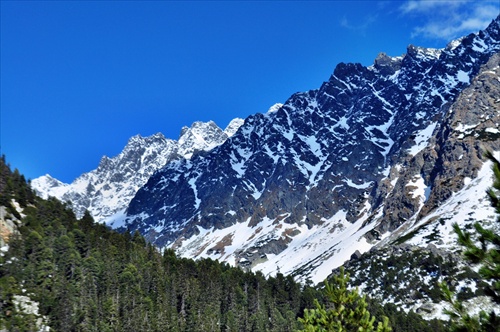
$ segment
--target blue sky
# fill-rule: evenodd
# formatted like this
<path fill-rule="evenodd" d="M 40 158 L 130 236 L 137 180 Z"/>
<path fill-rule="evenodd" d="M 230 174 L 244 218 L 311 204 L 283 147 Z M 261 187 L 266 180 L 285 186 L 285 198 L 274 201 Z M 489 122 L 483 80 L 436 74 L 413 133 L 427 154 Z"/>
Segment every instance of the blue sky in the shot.
<path fill-rule="evenodd" d="M 292 93 L 318 88 L 340 62 L 358 62 L 369 67 L 380 51 L 395 56 L 405 53 L 407 45 L 442 48 L 452 39 L 483 29 L 500 13 L 499 1 L 470 1 L 225 1 L 150 1 L 1 1 L 1 45 L 0 146 L 13 168 L 18 168 L 29 180 L 47 173 L 65 182 L 70 182 L 83 173 L 96 168 L 102 155 L 115 156 L 122 150 L 131 136 L 138 134 L 146 136 L 161 132 L 168 138 L 177 139 L 182 126 L 189 126 L 192 122 L 213 120 L 223 129 L 231 119 L 266 111 L 275 102 L 284 102 Z"/>

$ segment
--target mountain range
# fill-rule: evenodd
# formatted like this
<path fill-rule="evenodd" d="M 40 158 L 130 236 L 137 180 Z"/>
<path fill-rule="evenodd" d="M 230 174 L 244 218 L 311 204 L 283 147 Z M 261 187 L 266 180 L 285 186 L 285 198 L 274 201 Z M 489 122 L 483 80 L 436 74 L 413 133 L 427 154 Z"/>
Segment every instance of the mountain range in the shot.
<path fill-rule="evenodd" d="M 188 159 L 200 151 L 207 151 L 222 143 L 235 133 L 244 120 L 236 118 L 223 130 L 211 121 L 206 123 L 200 122 L 193 123 L 191 127 L 183 127 L 177 141 L 165 138 L 163 134 L 159 133 L 146 137 L 139 135 L 130 138 L 126 146 L 120 154 L 112 158 L 104 156 L 96 169 L 81 175 L 70 184 L 63 183 L 47 174 L 35 179 L 31 183 L 33 189 L 43 198 L 51 196 L 71 203 L 77 217 L 82 217 L 85 211 L 89 211 L 96 221 L 106 223 L 110 217 L 123 213 L 139 188 L 143 186 L 152 174 L 169 162 L 182 158 Z"/>
<path fill-rule="evenodd" d="M 244 120 L 235 120 L 224 132 L 213 123 L 196 123 L 190 128 L 184 128 L 178 141 L 168 140 L 160 134 L 145 138 L 138 136 L 131 138 L 122 153 L 113 158 L 103 157 L 97 169 L 81 176 L 71 184 L 64 184 L 47 175 L 32 181 L 33 188 L 42 196 L 53 196 L 72 202 L 76 213 L 82 215 L 86 209 L 99 221 L 123 231 L 138 231 L 159 248 L 173 248 L 181 256 L 192 258 L 212 258 L 269 275 L 279 272 L 292 275 L 298 280 L 318 283 L 347 261 L 400 245 L 436 249 L 432 252 L 457 251 L 451 224 L 456 222 L 465 227 L 478 220 L 488 223 L 495 219 L 495 212 L 489 205 L 485 192 L 491 182 L 490 165 L 482 155 L 486 150 L 500 151 L 500 16 L 484 30 L 450 42 L 444 49 L 433 49 L 409 45 L 404 55 L 393 57 L 381 52 L 370 67 L 352 63 L 339 63 L 328 80 L 316 89 L 295 94 L 282 104 L 276 104 L 265 113 L 255 113 Z"/>

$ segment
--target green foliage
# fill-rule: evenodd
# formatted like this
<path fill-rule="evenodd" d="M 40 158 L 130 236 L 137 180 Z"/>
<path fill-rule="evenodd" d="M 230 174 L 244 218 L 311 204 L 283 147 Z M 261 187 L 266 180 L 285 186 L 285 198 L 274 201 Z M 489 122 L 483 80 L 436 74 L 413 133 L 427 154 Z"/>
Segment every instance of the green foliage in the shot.
<path fill-rule="evenodd" d="M 344 273 L 344 268 L 340 268 L 340 274 L 333 277 L 333 283 L 325 282 L 325 288 L 324 292 L 328 302 L 328 307 L 321 304 L 316 300 L 314 309 L 305 309 L 303 318 L 298 319 L 303 325 L 305 332 L 320 331 L 380 331 L 391 331 L 388 318 L 384 316 L 382 322 L 378 322 L 376 329 L 375 326 L 375 317 L 371 316 L 367 309 L 368 305 L 364 296 L 360 296 L 357 288 L 354 290 L 348 290 L 349 275 Z"/>
<path fill-rule="evenodd" d="M 444 279 L 449 279 L 451 275 L 458 282 L 471 282 L 479 277 L 477 273 L 469 269 L 462 271 L 458 269 L 458 261 L 454 255 L 443 251 L 407 246 L 395 246 L 388 249 L 382 249 L 365 253 L 359 259 L 351 261 L 345 265 L 346 271 L 351 274 L 351 286 L 358 286 L 363 285 L 364 292 L 375 300 L 385 300 L 395 303 L 400 306 L 413 306 L 421 301 L 438 303 L 442 300 L 439 286 L 439 282 Z M 465 286 L 458 295 L 465 298 L 480 295 L 472 292 Z"/>
<path fill-rule="evenodd" d="M 479 221 L 474 224 L 474 233 L 461 229 L 457 223 L 453 225 L 454 230 L 458 237 L 458 243 L 465 248 L 464 256 L 471 264 L 480 264 L 479 275 L 486 283 L 484 289 L 484 294 L 490 297 L 493 303 L 500 304 L 500 234 L 493 229 L 485 229 Z M 456 297 L 444 282 L 441 286 L 443 296 L 451 305 L 451 309 L 444 312 L 449 315 L 452 325 L 452 331 L 500 331 L 500 318 L 496 316 L 494 311 L 488 313 L 483 310 L 478 316 L 471 316 L 461 300 Z M 500 201 L 498 194 L 500 190 L 500 162 L 495 158 L 491 152 L 487 152 L 485 156 L 493 162 L 494 183 L 491 188 L 487 191 L 491 204 L 495 209 L 497 214 L 500 215 Z M 500 216 L 498 216 L 496 222 L 500 224 Z"/>
<path fill-rule="evenodd" d="M 451 327 L 453 331 L 482 331 L 481 327 L 480 318 L 471 316 L 462 301 L 456 300 L 452 291 L 448 287 L 446 283 L 442 283 L 441 286 L 443 296 L 451 305 L 451 309 L 445 309 L 444 313 L 448 315 L 454 323 L 453 323 Z M 461 321 L 457 325 L 456 321 Z"/>
<path fill-rule="evenodd" d="M 373 299 L 367 297 L 368 309 L 371 314 L 377 317 L 385 316 L 389 318 L 390 325 L 393 331 L 394 332 L 398 332 L 402 331 L 409 332 L 445 332 L 449 331 L 448 326 L 441 321 L 436 319 L 430 320 L 424 320 L 421 315 L 418 314 L 413 311 L 406 312 L 396 305 L 392 303 L 388 303 L 383 306 Z"/>
<path fill-rule="evenodd" d="M 5 207 L 8 212 L 17 219 L 20 220 L 21 216 L 12 203 L 13 200 L 17 202 L 22 209 L 35 201 L 35 195 L 29 186 L 26 185 L 25 177 L 16 169 L 12 171 L 9 164 L 6 163 L 5 154 L 0 159 L 0 206 Z"/>

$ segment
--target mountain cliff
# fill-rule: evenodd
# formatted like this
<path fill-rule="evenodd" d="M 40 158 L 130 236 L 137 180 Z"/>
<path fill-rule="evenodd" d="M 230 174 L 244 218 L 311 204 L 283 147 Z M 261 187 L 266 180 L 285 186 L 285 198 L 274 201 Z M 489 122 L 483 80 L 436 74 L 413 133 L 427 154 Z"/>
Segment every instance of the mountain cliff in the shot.
<path fill-rule="evenodd" d="M 364 252 L 417 230 L 431 229 L 439 234 L 439 226 L 447 227 L 447 222 L 438 223 L 441 215 L 451 214 L 467 205 L 450 203 L 460 193 L 467 198 L 476 188 L 478 172 L 488 173 L 481 154 L 485 149 L 498 150 L 498 53 L 500 49 L 500 17 L 484 30 L 452 42 L 445 49 L 430 49 L 410 45 L 403 56 L 393 57 L 381 53 L 369 68 L 358 64 L 339 64 L 329 79 L 317 89 L 294 94 L 282 105 L 270 109 L 267 113 L 250 116 L 233 136 L 208 152 L 173 161 L 151 176 L 146 184 L 139 189 L 129 205 L 125 216 L 115 219 L 115 226 L 139 231 L 158 247 L 171 247 L 187 257 L 209 257 L 272 274 L 278 271 L 319 282 L 356 252 Z"/>
<path fill-rule="evenodd" d="M 139 188 L 143 186 L 153 173 L 170 162 L 184 158 L 190 158 L 199 151 L 208 151 L 221 144 L 236 132 L 243 122 L 243 119 L 233 119 L 224 131 L 213 122 L 194 122 L 191 127 L 183 127 L 178 141 L 167 139 L 160 133 L 147 137 L 138 135 L 131 138 L 121 153 L 113 158 L 103 157 L 96 169 L 80 176 L 70 184 L 66 184 L 48 175 L 43 176 L 33 180 L 31 184 L 38 195 L 44 198 L 52 196 L 71 203 L 76 215 L 80 218 L 87 209 L 97 222 L 107 222 L 112 217 L 123 212 Z"/>

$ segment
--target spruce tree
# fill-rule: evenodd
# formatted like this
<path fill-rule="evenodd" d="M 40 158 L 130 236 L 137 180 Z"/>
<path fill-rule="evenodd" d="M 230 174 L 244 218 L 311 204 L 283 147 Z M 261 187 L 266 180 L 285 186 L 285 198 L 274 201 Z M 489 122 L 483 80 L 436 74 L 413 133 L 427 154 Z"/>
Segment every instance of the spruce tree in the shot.
<path fill-rule="evenodd" d="M 375 318 L 368 312 L 367 307 L 366 297 L 360 295 L 357 288 L 353 290 L 348 289 L 349 274 L 346 274 L 341 266 L 339 274 L 334 276 L 332 283 L 325 281 L 324 295 L 329 302 L 328 307 L 319 303 L 317 299 L 314 301 L 316 309 L 304 309 L 304 317 L 298 319 L 304 326 L 303 332 L 323 331 L 328 332 L 333 331 L 337 332 L 352 331 L 368 331 L 387 332 L 392 330 L 389 326 L 389 321 L 387 317 L 383 317 L 383 321 L 378 323 L 375 329 Z"/>

